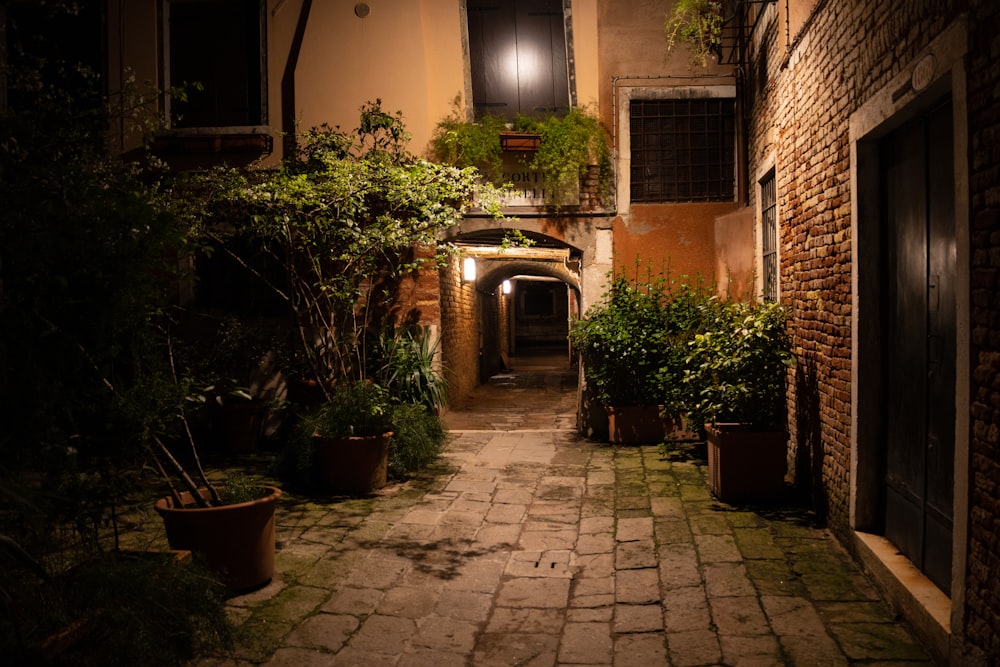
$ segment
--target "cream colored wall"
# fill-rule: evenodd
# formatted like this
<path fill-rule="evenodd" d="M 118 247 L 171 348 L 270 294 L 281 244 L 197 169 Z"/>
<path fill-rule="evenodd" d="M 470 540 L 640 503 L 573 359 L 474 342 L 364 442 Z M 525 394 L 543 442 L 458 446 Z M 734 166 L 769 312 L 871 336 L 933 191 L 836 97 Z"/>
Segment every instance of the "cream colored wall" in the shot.
<path fill-rule="evenodd" d="M 590 106 L 593 111 L 598 112 L 600 84 L 598 49 L 598 0 L 572 0 L 572 23 L 576 72 L 577 101 L 580 106 Z"/>
<path fill-rule="evenodd" d="M 436 0 L 369 0 L 370 14 L 362 19 L 354 14 L 355 0 L 325 0 L 313 3 L 295 78 L 296 98 L 295 113 L 301 128 L 307 129 L 324 123 L 350 130 L 357 126 L 359 108 L 366 102 L 381 98 L 383 111 L 401 111 L 408 129 L 413 136 L 412 149 L 420 154 L 427 145 L 434 126 L 448 111 L 452 99 L 464 86 L 459 3 Z"/>

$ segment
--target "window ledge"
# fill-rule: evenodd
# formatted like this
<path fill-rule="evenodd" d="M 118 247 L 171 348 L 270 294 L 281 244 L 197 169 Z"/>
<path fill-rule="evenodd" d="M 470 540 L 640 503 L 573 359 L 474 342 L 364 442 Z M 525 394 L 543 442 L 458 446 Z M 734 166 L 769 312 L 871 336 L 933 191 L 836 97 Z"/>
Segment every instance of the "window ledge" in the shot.
<path fill-rule="evenodd" d="M 258 155 L 270 154 L 273 149 L 273 138 L 269 126 L 237 126 L 235 127 L 216 127 L 178 128 L 161 131 L 156 134 L 153 141 L 153 151 L 159 154 L 185 154 L 252 153 Z"/>

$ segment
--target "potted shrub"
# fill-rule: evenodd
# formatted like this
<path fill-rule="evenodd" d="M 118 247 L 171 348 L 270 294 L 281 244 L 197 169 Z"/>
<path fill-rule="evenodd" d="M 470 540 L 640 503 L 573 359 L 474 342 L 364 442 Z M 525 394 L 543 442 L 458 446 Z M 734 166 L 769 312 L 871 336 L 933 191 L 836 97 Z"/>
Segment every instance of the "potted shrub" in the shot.
<path fill-rule="evenodd" d="M 610 442 L 659 442 L 665 438 L 689 440 L 697 437 L 685 423 L 685 414 L 689 403 L 684 382 L 690 340 L 712 317 L 719 304 L 711 289 L 698 277 L 664 278 L 647 275 L 645 280 L 632 280 L 620 275 L 611 279 L 610 286 L 600 302 L 594 306 L 571 328 L 570 340 L 582 359 L 587 391 L 607 412 Z M 636 274 L 642 269 L 637 263 Z"/>
<path fill-rule="evenodd" d="M 242 478 L 232 478 L 219 488 L 205 481 L 205 486 L 194 491 L 176 492 L 158 500 L 154 507 L 162 519 L 171 549 L 185 549 L 202 554 L 210 568 L 220 575 L 230 589 L 239 592 L 255 589 L 267 584 L 273 577 L 275 566 L 275 507 L 282 493 L 278 487 L 258 485 Z"/>
<path fill-rule="evenodd" d="M 247 453 L 256 451 L 269 403 L 255 393 L 254 387 L 270 349 L 264 337 L 253 329 L 250 323 L 230 314 L 218 318 L 209 316 L 197 317 L 184 337 L 192 340 L 186 344 L 178 343 L 178 355 L 185 364 L 185 372 L 197 384 L 188 401 L 203 405 L 211 422 L 213 436 L 223 451 L 231 453 Z"/>
<path fill-rule="evenodd" d="M 779 304 L 729 301 L 711 317 L 706 330 L 696 335 L 690 344 L 684 381 L 691 399 L 689 416 L 696 425 L 704 425 L 708 437 L 709 485 L 715 496 L 724 501 L 774 498 L 782 493 L 787 469 L 787 440 L 785 399 L 786 370 L 794 363 L 787 327 L 787 310 Z"/>
<path fill-rule="evenodd" d="M 312 460 L 316 480 L 323 490 L 356 495 L 366 495 L 384 486 L 387 482 L 389 443 L 392 436 L 388 395 L 382 387 L 370 381 L 341 381 L 334 386 L 328 401 L 305 419 L 305 432 L 311 440 Z"/>
<path fill-rule="evenodd" d="M 690 51 L 690 64 L 706 67 L 709 54 L 720 52 L 723 20 L 722 15 L 722 4 L 720 0 L 675 0 L 674 8 L 667 18 L 664 25 L 668 52 L 678 44 L 684 45 Z"/>
<path fill-rule="evenodd" d="M 665 342 L 659 294 L 622 276 L 612 278 L 611 285 L 600 302 L 589 309 L 584 318 L 575 322 L 570 333 L 570 340 L 582 359 L 587 391 L 607 411 L 609 439 L 612 443 L 631 442 L 658 442 L 664 438 L 663 424 L 659 416 L 662 409 L 662 391 L 657 377 L 660 367 L 659 352 L 664 349 Z"/>

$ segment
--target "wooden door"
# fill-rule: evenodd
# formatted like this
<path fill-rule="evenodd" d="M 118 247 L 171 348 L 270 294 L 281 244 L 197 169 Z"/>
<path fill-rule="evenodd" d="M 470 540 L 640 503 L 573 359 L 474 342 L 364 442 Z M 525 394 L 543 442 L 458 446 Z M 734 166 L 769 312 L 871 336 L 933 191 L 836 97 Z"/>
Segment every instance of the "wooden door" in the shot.
<path fill-rule="evenodd" d="M 955 410 L 955 291 L 954 172 L 952 152 L 952 124 L 949 102 L 900 128 L 882 141 L 880 166 L 882 187 L 884 248 L 883 262 L 885 411 L 886 421 L 885 531 L 888 538 L 919 568 L 946 593 L 950 590 L 951 573 Z"/>

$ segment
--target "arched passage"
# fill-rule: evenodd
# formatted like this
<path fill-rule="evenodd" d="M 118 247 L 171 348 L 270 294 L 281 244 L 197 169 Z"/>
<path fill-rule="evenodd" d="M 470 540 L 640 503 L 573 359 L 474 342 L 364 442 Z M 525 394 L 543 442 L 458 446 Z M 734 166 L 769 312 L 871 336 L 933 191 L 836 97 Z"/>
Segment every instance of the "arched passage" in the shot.
<path fill-rule="evenodd" d="M 480 315 L 483 329 L 482 374 L 484 379 L 507 367 L 509 357 L 530 354 L 562 355 L 569 362 L 568 332 L 571 320 L 580 314 L 580 284 L 578 264 L 567 255 L 560 258 L 504 258 L 502 254 L 495 257 L 480 257 L 482 271 L 479 287 L 485 294 L 481 302 Z"/>
<path fill-rule="evenodd" d="M 531 229 L 522 232 L 534 242 L 527 246 L 512 246 L 504 241 L 507 230 L 494 228 L 462 232 L 449 240 L 461 249 L 451 268 L 443 273 L 441 318 L 444 364 L 450 371 L 453 382 L 453 405 L 460 406 L 465 393 L 507 367 L 514 353 L 559 354 L 569 364 L 568 332 L 570 320 L 579 316 L 583 302 L 582 273 L 584 251 Z M 475 265 L 475 277 L 465 274 L 462 269 L 468 261 Z"/>

